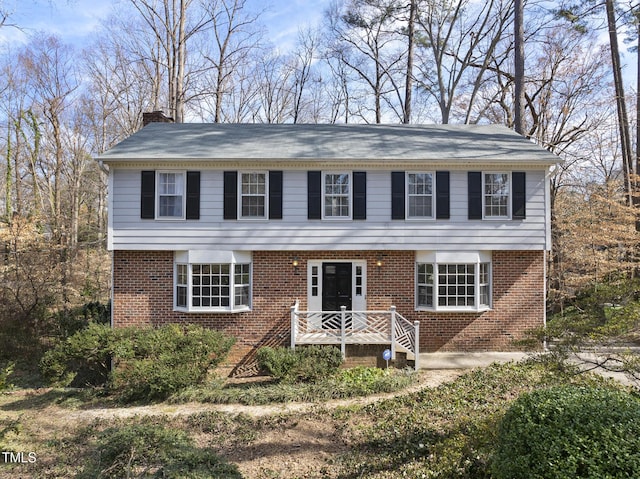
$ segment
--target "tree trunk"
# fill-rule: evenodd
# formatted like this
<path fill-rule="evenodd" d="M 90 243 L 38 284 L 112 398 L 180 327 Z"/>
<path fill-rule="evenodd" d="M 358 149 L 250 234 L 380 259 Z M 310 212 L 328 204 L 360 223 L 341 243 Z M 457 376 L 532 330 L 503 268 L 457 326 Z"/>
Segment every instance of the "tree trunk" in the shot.
<path fill-rule="evenodd" d="M 515 0 L 514 25 L 514 84 L 515 88 L 514 115 L 514 128 L 517 133 L 524 135 L 525 130 L 524 115 L 524 105 L 525 101 L 524 88 L 524 38 L 523 15 L 523 0 Z"/>
<path fill-rule="evenodd" d="M 631 179 L 632 171 L 632 158 L 628 119 L 626 109 L 624 90 L 617 37 L 617 32 L 614 5 L 613 0 L 605 0 L 606 8 L 612 63 L 618 117 L 619 131 L 621 145 L 623 166 L 624 182 L 624 189 L 626 200 L 630 206 L 633 202 L 632 197 Z"/>
<path fill-rule="evenodd" d="M 410 8 L 408 24 L 408 40 L 407 63 L 407 67 L 405 81 L 405 98 L 403 111 L 404 115 L 403 119 L 403 123 L 406 124 L 410 123 L 411 115 L 412 91 L 413 70 L 414 42 L 415 19 L 417 6 L 416 3 L 417 0 L 410 0 Z"/>

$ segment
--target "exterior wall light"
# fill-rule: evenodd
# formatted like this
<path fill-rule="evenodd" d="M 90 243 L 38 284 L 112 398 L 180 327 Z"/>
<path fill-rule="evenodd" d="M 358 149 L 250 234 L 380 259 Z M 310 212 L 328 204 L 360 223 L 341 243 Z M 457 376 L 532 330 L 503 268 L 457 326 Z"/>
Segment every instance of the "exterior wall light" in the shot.
<path fill-rule="evenodd" d="M 383 266 L 383 260 L 382 255 L 379 255 L 376 260 L 376 265 L 379 269 L 380 268 Z"/>

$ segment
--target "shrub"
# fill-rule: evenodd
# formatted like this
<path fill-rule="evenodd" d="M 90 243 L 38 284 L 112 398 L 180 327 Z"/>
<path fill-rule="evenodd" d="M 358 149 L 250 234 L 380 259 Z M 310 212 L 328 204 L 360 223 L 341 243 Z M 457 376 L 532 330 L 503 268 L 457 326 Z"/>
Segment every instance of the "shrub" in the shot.
<path fill-rule="evenodd" d="M 320 379 L 333 375 L 342 363 L 343 359 L 340 350 L 334 347 L 308 346 L 293 350 L 281 347 L 276 348 L 266 347 L 260 348 L 257 355 L 258 363 L 261 368 L 280 381 L 287 383 L 304 382 L 314 382 Z"/>
<path fill-rule="evenodd" d="M 210 370 L 215 367 L 226 357 L 235 340 L 217 331 L 192 325 L 184 327 L 176 325 L 168 325 L 157 329 L 132 329 L 122 330 L 122 338 L 117 341 L 118 348 L 114 349 L 114 370 L 111 376 L 110 386 L 125 401 L 163 399 L 183 388 L 204 383 Z"/>
<path fill-rule="evenodd" d="M 64 339 L 69 337 L 81 330 L 86 328 L 91 324 L 97 324 L 108 325 L 110 322 L 110 313 L 111 307 L 109 302 L 105 304 L 98 301 L 94 301 L 71 309 L 64 309 L 54 314 L 50 320 L 51 324 L 51 330 L 56 332 L 58 336 Z"/>
<path fill-rule="evenodd" d="M 12 388 L 13 386 L 9 381 L 9 377 L 14 372 L 15 362 L 9 362 L 5 365 L 0 367 L 0 392 L 7 390 Z"/>
<path fill-rule="evenodd" d="M 100 434 L 96 443 L 96 458 L 79 477 L 120 478 L 149 478 L 153 477 L 174 478 L 219 478 L 238 479 L 242 477 L 236 466 L 222 462 L 219 458 L 209 451 L 198 448 L 184 431 L 164 427 L 147 420 L 140 424 L 118 426 L 107 429 Z"/>
<path fill-rule="evenodd" d="M 169 325 L 158 328 L 134 328 L 112 329 L 106 325 L 90 324 L 87 328 L 78 332 L 45 354 L 41 362 L 42 374 L 54 385 L 106 385 L 124 401 L 163 399 L 185 387 L 203 383 L 210 369 L 215 367 L 225 358 L 234 342 L 233 338 L 216 331 L 192 325 L 187 326 Z M 111 361 L 115 368 L 110 371 Z"/>
<path fill-rule="evenodd" d="M 93 386 L 103 385 L 108 380 L 111 354 L 114 347 L 114 331 L 107 325 L 93 323 L 71 336 L 51 350 L 46 352 L 40 362 L 40 368 L 43 375 L 53 386 L 72 386 L 79 387 L 88 385 Z"/>
<path fill-rule="evenodd" d="M 522 395 L 509 408 L 499 426 L 497 446 L 492 465 L 495 479 L 526 478 L 534 479 L 640 477 L 640 398 L 623 391 L 598 387 L 581 387 L 568 385 L 551 388 Z"/>

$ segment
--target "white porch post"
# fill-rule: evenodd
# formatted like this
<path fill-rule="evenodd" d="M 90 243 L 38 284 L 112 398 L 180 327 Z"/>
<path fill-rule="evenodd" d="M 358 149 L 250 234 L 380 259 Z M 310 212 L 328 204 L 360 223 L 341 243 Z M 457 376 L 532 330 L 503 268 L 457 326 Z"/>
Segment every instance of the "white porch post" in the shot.
<path fill-rule="evenodd" d="M 390 325 L 391 329 L 390 333 L 391 349 L 391 359 L 395 361 L 396 357 L 395 331 L 396 327 L 396 307 L 392 305 L 390 308 Z"/>
<path fill-rule="evenodd" d="M 346 357 L 346 306 L 340 306 L 341 312 L 341 351 L 343 359 L 347 358 Z"/>
<path fill-rule="evenodd" d="M 420 322 L 418 321 L 414 321 L 415 335 L 415 341 L 414 352 L 415 358 L 414 362 L 415 370 L 418 371 L 419 369 L 419 353 L 420 349 L 419 344 Z"/>
<path fill-rule="evenodd" d="M 297 314 L 298 300 L 290 309 L 291 321 L 291 349 L 295 351 L 295 347 L 298 327 Z"/>

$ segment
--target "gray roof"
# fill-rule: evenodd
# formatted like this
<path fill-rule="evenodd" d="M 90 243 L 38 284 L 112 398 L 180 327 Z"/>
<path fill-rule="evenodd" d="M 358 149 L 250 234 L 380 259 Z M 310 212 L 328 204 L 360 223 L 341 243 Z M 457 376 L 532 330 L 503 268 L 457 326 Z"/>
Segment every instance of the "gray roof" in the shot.
<path fill-rule="evenodd" d="M 509 129 L 499 125 L 393 125 L 331 124 L 197 124 L 151 123 L 104 153 L 97 159 L 108 163 L 124 161 L 216 160 L 221 161 L 253 160 L 358 161 L 420 161 L 458 163 L 476 162 L 487 163 L 523 163 L 537 165 L 551 165 L 561 161 L 558 157 Z"/>

